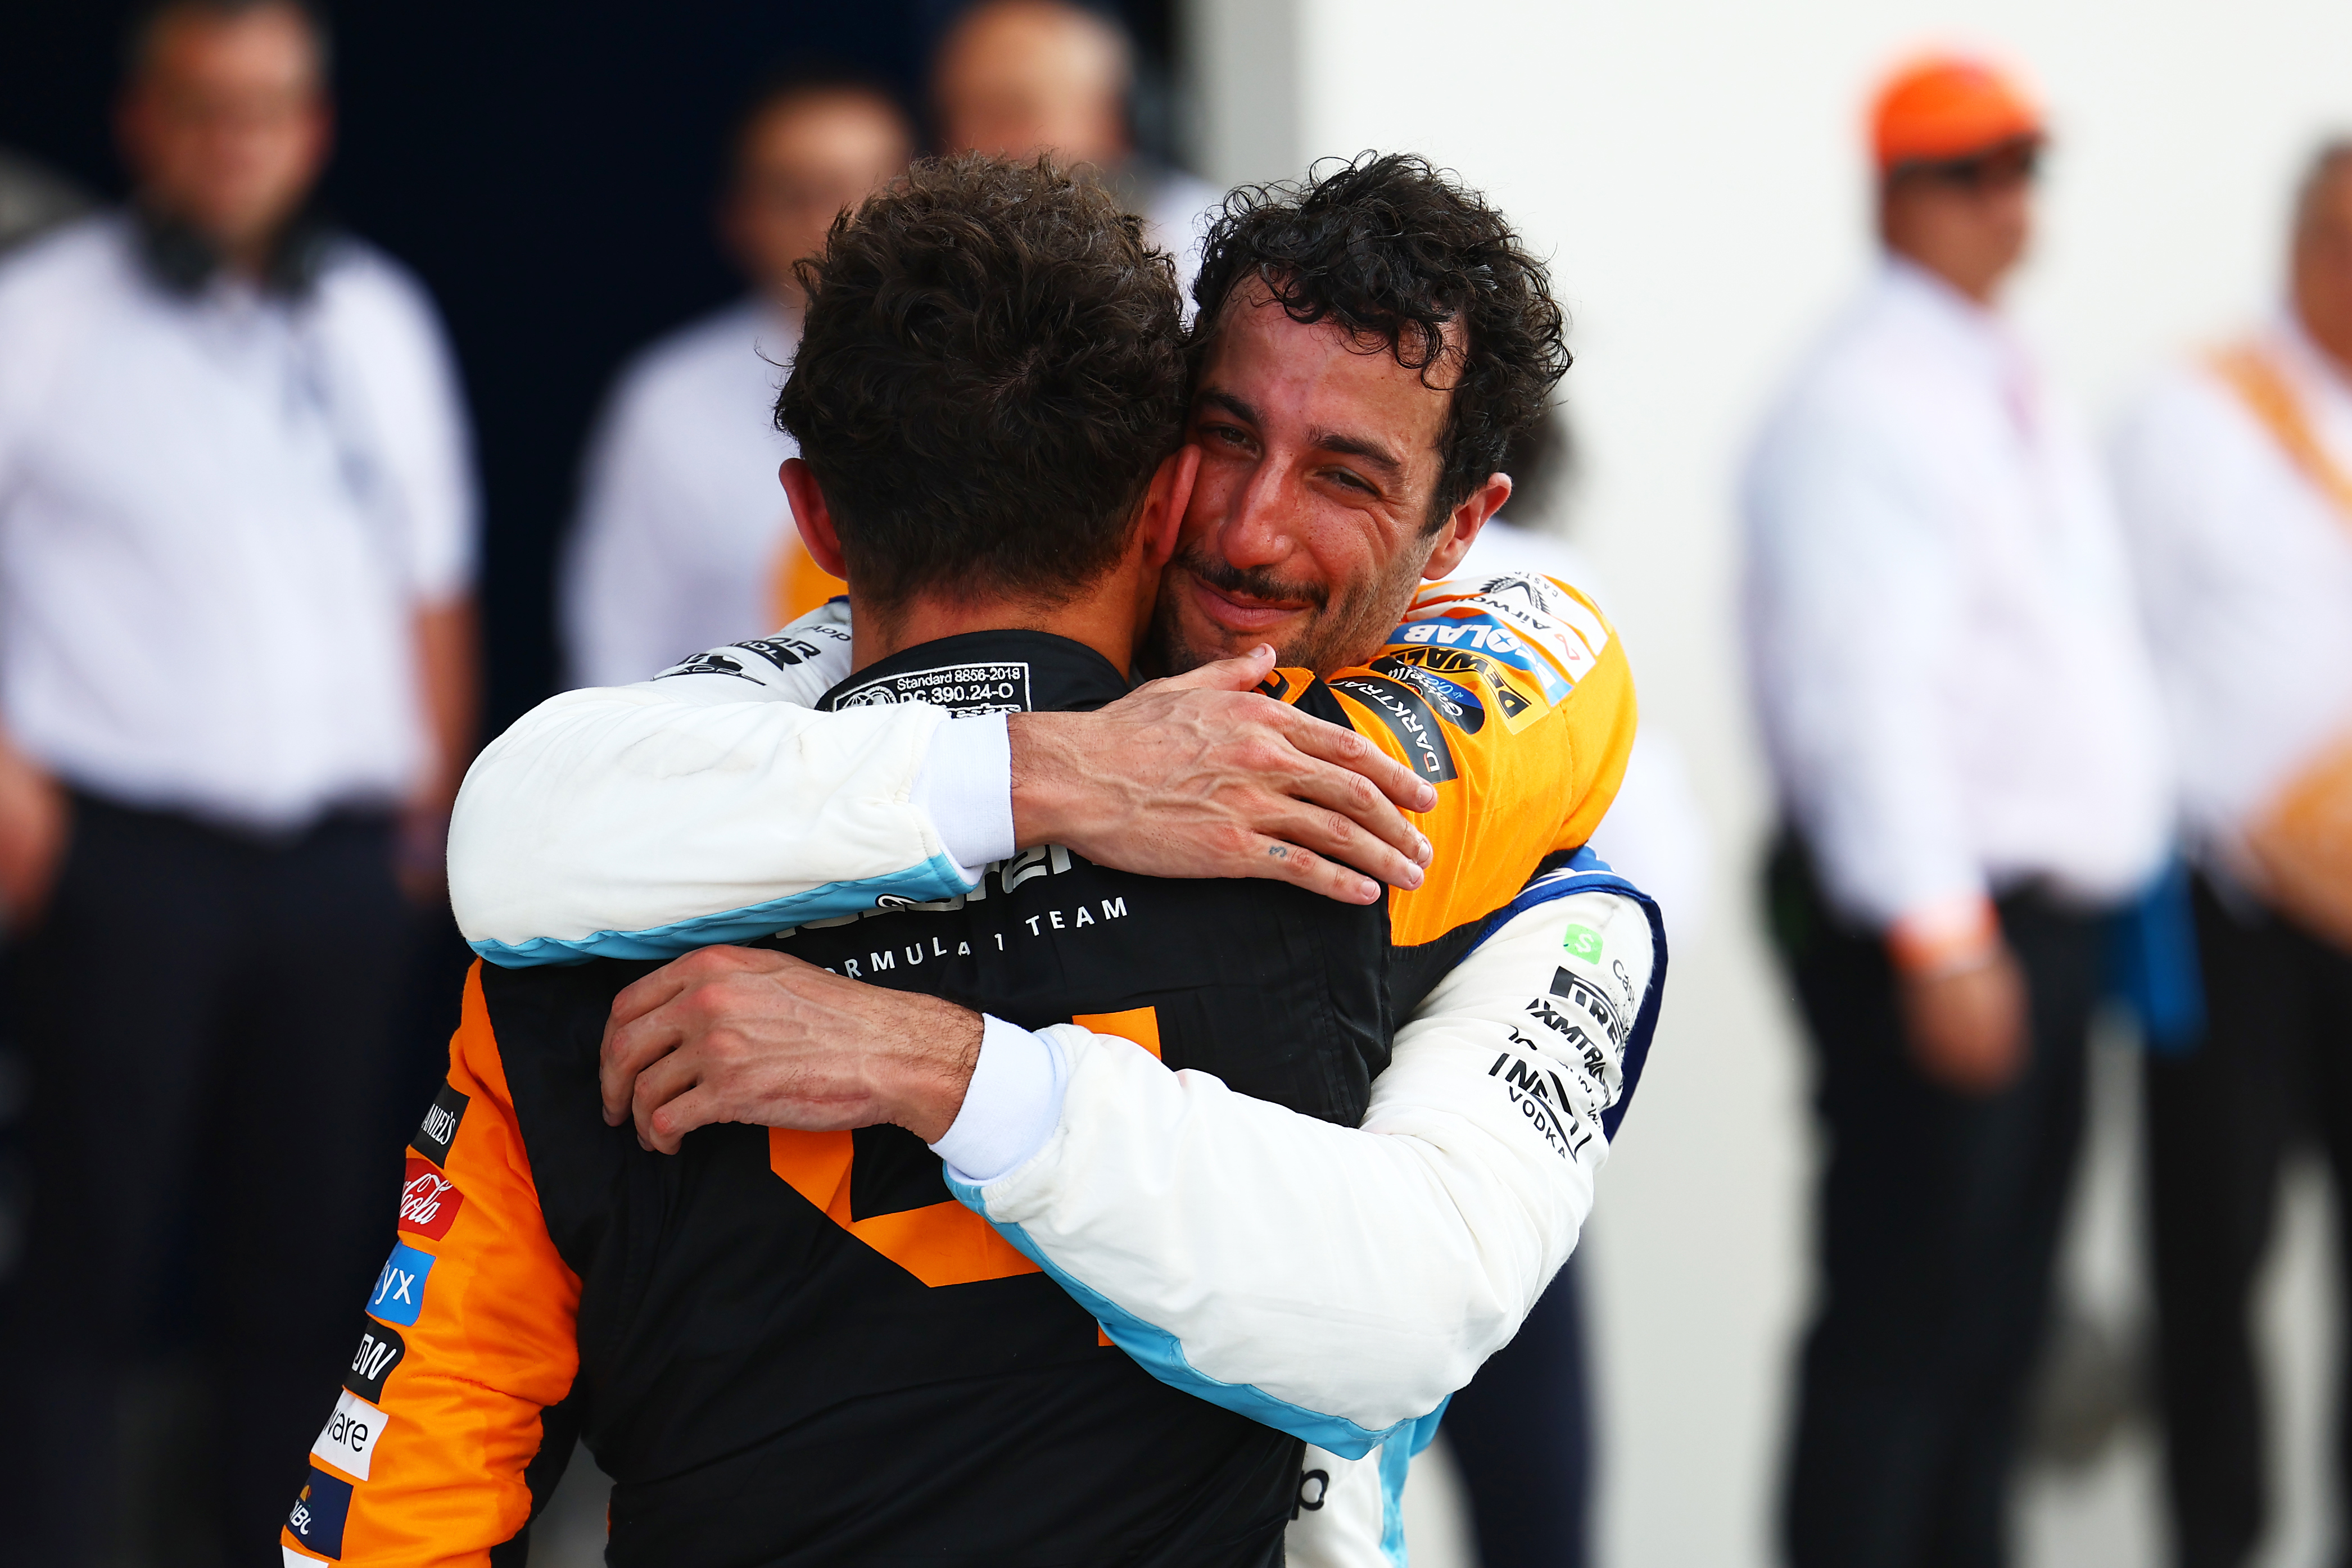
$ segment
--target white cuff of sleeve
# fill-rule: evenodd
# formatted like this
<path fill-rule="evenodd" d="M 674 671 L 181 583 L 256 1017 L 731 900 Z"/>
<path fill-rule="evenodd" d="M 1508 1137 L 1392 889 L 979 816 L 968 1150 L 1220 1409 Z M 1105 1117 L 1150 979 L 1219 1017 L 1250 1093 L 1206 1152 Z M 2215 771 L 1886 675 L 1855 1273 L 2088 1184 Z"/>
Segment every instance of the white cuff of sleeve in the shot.
<path fill-rule="evenodd" d="M 953 1178 L 971 1186 L 986 1186 L 1024 1165 L 1042 1148 L 1059 1124 L 1067 1081 L 1067 1062 L 1060 1045 L 1048 1035 L 1034 1033 L 985 1015 L 983 1041 L 958 1116 L 940 1140 L 929 1146 L 944 1159 Z"/>
<path fill-rule="evenodd" d="M 961 869 L 967 883 L 977 883 L 986 865 L 1011 858 L 1015 852 L 1011 791 L 1008 715 L 995 714 L 952 719 L 937 727 L 910 790 L 910 804 L 929 814 L 945 852 Z"/>

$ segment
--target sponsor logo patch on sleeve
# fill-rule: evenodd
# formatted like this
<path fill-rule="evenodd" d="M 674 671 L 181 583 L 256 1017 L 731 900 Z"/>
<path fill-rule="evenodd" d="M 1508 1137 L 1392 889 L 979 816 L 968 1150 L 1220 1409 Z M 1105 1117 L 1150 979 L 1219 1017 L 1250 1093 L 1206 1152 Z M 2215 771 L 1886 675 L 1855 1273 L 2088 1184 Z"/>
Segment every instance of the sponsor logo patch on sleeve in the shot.
<path fill-rule="evenodd" d="M 386 1380 L 405 1355 L 404 1341 L 395 1330 L 371 1320 L 363 1320 L 362 1333 L 342 1385 L 368 1401 L 382 1401 Z"/>
<path fill-rule="evenodd" d="M 445 1082 L 428 1109 L 417 1133 L 411 1140 L 411 1146 L 437 1165 L 446 1166 L 455 1137 L 471 1099 Z"/>
<path fill-rule="evenodd" d="M 408 1157 L 397 1225 L 398 1229 L 438 1240 L 445 1237 L 464 1201 L 463 1193 L 429 1161 L 414 1155 Z"/>
<path fill-rule="evenodd" d="M 421 1312 L 427 1279 L 436 1260 L 433 1255 L 396 1242 L 365 1310 L 375 1317 L 401 1326 L 413 1326 Z"/>
<path fill-rule="evenodd" d="M 359 1480 L 368 1479 L 373 1451 L 390 1419 L 382 1409 L 346 1389 L 341 1392 L 331 1414 L 311 1448 L 312 1455 Z"/>
<path fill-rule="evenodd" d="M 1344 692 L 1369 708 L 1402 744 L 1410 766 L 1430 782 L 1445 782 L 1458 777 L 1453 753 L 1438 720 L 1422 694 L 1399 681 L 1383 675 L 1339 676 L 1328 683 L 1334 690 Z"/>
<path fill-rule="evenodd" d="M 352 1485 L 313 1466 L 289 1515 L 287 1528 L 300 1545 L 331 1560 L 340 1560 L 346 1521 L 352 1496 Z"/>

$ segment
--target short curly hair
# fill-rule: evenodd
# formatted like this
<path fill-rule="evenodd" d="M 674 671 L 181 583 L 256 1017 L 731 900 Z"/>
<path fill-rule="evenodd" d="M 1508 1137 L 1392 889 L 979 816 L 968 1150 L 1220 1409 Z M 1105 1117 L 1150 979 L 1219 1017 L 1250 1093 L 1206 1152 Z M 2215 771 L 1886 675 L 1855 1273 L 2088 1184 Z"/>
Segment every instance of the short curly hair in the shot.
<path fill-rule="evenodd" d="M 861 601 L 887 609 L 924 591 L 1065 603 L 1113 566 L 1126 546 L 1158 462 L 1181 444 L 1186 392 L 1181 306 L 1172 264 L 1100 185 L 1075 178 L 1046 157 L 1025 162 L 968 155 L 920 162 L 833 225 L 822 253 L 795 268 L 808 298 L 800 345 L 775 405 L 775 423 L 795 438 L 827 501 Z"/>
<path fill-rule="evenodd" d="M 1463 352 L 1451 383 L 1450 412 L 1440 442 L 1441 469 L 1427 525 L 1433 529 L 1489 475 L 1500 469 L 1511 440 L 1537 423 L 1572 359 L 1565 342 L 1566 316 L 1552 296 L 1545 267 L 1529 254 L 1505 217 L 1480 195 L 1417 155 L 1366 153 L 1325 173 L 1311 169 L 1304 183 L 1236 189 L 1209 226 L 1194 292 L 1197 314 L 1191 352 L 1196 372 L 1206 364 L 1231 296 L 1253 282 L 1263 284 L 1293 319 L 1306 325 L 1328 320 L 1369 342 L 1378 342 L 1429 386 L 1446 355 L 1443 328 L 1458 320 L 1464 329 Z"/>

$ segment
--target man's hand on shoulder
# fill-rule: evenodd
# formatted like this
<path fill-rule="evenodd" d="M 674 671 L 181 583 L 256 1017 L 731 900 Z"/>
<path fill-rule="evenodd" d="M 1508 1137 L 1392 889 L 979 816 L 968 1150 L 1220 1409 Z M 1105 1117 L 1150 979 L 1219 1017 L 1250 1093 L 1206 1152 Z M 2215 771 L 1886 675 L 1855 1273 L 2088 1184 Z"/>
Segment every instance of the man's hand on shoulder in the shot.
<path fill-rule="evenodd" d="M 1095 713 L 1027 713 L 1010 719 L 1014 829 L 1018 844 L 1062 843 L 1097 863 L 1141 874 L 1181 878 L 1253 877 L 1289 882 L 1343 903 L 1371 904 L 1381 890 L 1359 871 L 1402 889 L 1419 886 L 1432 850 L 1399 810 L 1427 810 L 1436 803 L 1433 789 L 1356 731 L 1321 720 L 1255 691 L 1275 666 L 1273 650 L 1263 647 L 1252 655 L 1213 663 L 1183 675 L 1150 683 Z"/>
<path fill-rule="evenodd" d="M 613 1125 L 633 1117 L 642 1145 L 674 1155 L 686 1132 L 728 1121 L 818 1132 L 893 1124 L 935 1144 L 953 1123 L 978 1060 L 983 1028 L 982 1015 L 939 999 L 863 984 L 779 953 L 715 946 L 677 959 L 632 984 L 616 997 L 604 1030 L 599 1071 L 605 1118 Z"/>

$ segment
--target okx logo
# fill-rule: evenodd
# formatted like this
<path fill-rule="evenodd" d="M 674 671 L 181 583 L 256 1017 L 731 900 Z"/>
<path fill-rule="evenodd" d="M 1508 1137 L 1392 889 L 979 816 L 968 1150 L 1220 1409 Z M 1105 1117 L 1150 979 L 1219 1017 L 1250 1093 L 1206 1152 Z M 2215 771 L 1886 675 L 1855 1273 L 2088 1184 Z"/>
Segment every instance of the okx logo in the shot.
<path fill-rule="evenodd" d="M 436 1260 L 434 1256 L 397 1242 L 382 1271 L 366 1310 L 369 1313 L 386 1322 L 403 1326 L 413 1326 L 421 1312 L 427 1277 Z"/>

